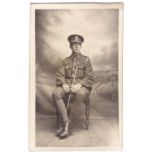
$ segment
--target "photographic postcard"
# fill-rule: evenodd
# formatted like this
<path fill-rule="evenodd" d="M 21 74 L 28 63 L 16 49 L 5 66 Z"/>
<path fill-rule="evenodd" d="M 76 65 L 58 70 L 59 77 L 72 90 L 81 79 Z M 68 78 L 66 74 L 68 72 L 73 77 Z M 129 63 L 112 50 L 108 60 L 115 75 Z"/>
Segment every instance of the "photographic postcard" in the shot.
<path fill-rule="evenodd" d="M 70 150 L 122 150 L 122 123 L 123 117 L 122 104 L 122 85 L 123 81 L 122 72 L 123 62 L 122 58 L 123 28 L 123 3 L 49 3 L 45 4 L 30 4 L 30 93 L 29 116 L 29 147 L 31 151 Z"/>

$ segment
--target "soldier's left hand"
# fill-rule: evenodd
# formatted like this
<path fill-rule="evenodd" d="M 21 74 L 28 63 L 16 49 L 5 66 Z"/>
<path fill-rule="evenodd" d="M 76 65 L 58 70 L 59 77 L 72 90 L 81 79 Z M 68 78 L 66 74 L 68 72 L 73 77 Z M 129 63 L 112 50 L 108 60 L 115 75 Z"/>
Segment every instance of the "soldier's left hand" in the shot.
<path fill-rule="evenodd" d="M 82 86 L 81 84 L 76 84 L 72 86 L 70 90 L 71 90 L 72 93 L 74 93 L 78 91 Z"/>

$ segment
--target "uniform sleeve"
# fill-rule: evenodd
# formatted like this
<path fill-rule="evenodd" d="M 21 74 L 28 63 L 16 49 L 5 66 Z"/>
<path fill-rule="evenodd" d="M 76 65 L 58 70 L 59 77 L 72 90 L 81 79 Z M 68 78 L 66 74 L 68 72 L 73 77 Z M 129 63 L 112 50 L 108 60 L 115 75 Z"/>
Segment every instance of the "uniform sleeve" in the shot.
<path fill-rule="evenodd" d="M 82 85 L 86 87 L 91 88 L 94 81 L 93 71 L 91 63 L 89 58 L 86 59 L 88 59 L 86 63 L 85 76 L 83 80 L 81 82 Z"/>
<path fill-rule="evenodd" d="M 59 66 L 57 70 L 56 77 L 56 85 L 58 86 L 62 86 L 65 82 L 65 72 L 64 61 L 62 61 L 62 62 Z"/>

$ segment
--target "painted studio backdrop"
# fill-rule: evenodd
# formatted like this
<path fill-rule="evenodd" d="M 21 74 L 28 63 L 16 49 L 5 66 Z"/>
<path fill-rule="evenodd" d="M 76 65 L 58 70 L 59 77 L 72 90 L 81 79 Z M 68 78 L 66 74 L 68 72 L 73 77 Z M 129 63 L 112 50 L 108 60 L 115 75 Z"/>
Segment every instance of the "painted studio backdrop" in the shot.
<path fill-rule="evenodd" d="M 50 144 L 45 144 L 43 140 L 39 140 L 41 137 L 41 131 L 40 127 L 44 126 L 47 122 L 51 124 L 51 129 L 55 124 L 55 108 L 52 101 L 52 92 L 56 85 L 55 83 L 56 77 L 56 70 L 59 64 L 63 59 L 71 54 L 71 50 L 67 38 L 70 34 L 79 34 L 83 36 L 85 40 L 82 46 L 81 53 L 89 57 L 91 61 L 94 73 L 95 79 L 91 93 L 90 100 L 90 133 L 94 126 L 102 128 L 101 134 L 98 130 L 98 137 L 104 137 L 106 140 L 102 142 L 104 146 L 117 145 L 118 143 L 118 81 L 118 13 L 119 15 L 118 9 L 93 10 L 36 10 L 35 17 L 35 25 L 36 57 L 36 114 L 37 146 L 50 146 Z M 72 116 L 75 121 L 81 119 L 81 123 L 84 115 L 84 109 L 83 104 L 75 108 L 77 109 L 72 108 Z M 97 142 L 92 142 L 92 146 L 101 145 L 101 139 L 96 141 Z M 41 124 L 39 124 L 44 116 L 48 119 Z M 75 128 L 78 130 L 83 130 L 81 124 L 77 128 L 75 124 Z M 53 122 L 47 120 L 53 118 Z M 101 120 L 101 123 L 96 121 L 94 120 Z M 54 145 L 51 141 L 51 146 L 55 146 Z M 101 127 L 103 122 L 103 128 Z M 77 144 L 76 146 L 81 145 Z"/>

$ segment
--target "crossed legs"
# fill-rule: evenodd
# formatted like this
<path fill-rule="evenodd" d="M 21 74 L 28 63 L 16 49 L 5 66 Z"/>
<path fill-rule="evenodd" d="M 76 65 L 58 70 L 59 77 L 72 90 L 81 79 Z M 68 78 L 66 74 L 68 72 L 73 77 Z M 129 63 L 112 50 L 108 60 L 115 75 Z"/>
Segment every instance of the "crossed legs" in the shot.
<path fill-rule="evenodd" d="M 55 88 L 52 95 L 54 103 L 55 103 L 56 110 L 58 114 L 59 114 L 62 120 L 63 124 L 65 124 L 69 122 L 70 122 L 67 112 L 66 105 L 64 105 L 68 102 L 66 102 L 68 98 L 68 96 L 69 94 L 64 92 L 64 91 L 62 87 L 59 87 Z M 72 94 L 74 104 L 75 102 L 77 106 L 79 102 L 82 103 L 84 103 L 85 100 L 88 96 L 90 92 L 89 89 L 85 88 L 86 87 L 81 87 L 76 93 Z"/>

